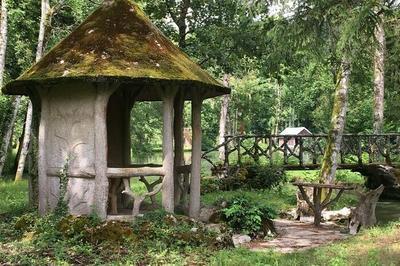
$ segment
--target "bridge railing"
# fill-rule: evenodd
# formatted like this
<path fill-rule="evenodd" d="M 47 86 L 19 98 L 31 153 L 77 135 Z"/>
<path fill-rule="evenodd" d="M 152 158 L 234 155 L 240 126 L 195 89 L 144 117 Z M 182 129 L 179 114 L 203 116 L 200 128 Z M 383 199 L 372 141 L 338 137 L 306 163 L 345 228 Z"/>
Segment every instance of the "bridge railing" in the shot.
<path fill-rule="evenodd" d="M 225 136 L 224 143 L 204 153 L 202 158 L 210 163 L 215 168 L 223 166 L 225 167 L 250 161 L 265 163 L 273 165 L 281 165 L 289 169 L 314 169 L 320 167 L 327 143 L 328 135 L 324 134 L 316 135 L 245 135 Z M 393 163 L 400 162 L 400 133 L 392 133 L 388 134 L 343 134 L 340 154 L 339 167 L 344 168 L 351 168 L 358 165 L 378 163 L 382 163 L 392 165 Z M 224 148 L 224 161 L 219 161 L 214 154 L 223 146 Z"/>

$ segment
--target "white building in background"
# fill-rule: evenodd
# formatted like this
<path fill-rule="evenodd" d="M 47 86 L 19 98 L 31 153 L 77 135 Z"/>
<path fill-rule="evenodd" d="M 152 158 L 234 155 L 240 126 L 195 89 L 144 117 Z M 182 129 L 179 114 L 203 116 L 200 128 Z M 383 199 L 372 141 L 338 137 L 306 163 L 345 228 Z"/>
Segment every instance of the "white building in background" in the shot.
<path fill-rule="evenodd" d="M 279 143 L 280 147 L 284 142 L 284 138 L 282 137 L 289 136 L 293 136 L 293 137 L 289 139 L 287 143 L 289 148 L 292 149 L 296 146 L 297 142 L 297 138 L 296 140 L 295 136 L 308 136 L 313 134 L 306 128 L 304 127 L 289 127 L 285 129 L 279 134 L 279 136 L 283 136 L 279 138 Z"/>

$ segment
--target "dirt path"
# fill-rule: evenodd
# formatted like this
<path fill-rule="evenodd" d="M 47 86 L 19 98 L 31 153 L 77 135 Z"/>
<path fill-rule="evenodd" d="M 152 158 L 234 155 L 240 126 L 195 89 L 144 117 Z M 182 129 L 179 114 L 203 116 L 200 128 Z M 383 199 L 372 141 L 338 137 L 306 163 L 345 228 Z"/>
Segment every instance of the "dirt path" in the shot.
<path fill-rule="evenodd" d="M 340 227 L 333 224 L 322 224 L 320 228 L 315 228 L 311 222 L 303 222 L 287 220 L 273 220 L 279 236 L 271 240 L 266 240 L 253 242 L 247 245 L 250 249 L 259 251 L 271 248 L 279 252 L 286 253 L 297 251 L 320 246 L 339 240 L 347 238 L 350 235 L 346 234 L 340 233 Z"/>

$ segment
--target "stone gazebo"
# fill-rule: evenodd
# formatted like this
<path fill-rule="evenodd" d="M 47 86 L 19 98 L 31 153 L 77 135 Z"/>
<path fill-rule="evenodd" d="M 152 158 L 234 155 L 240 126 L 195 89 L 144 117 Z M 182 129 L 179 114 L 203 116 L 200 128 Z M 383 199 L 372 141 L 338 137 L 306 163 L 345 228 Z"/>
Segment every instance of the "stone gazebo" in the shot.
<path fill-rule="evenodd" d="M 151 196 L 162 188 L 162 206 L 169 212 L 173 212 L 180 199 L 184 185 L 183 176 L 190 176 L 189 216 L 198 217 L 200 206 L 201 115 L 201 106 L 204 99 L 218 96 L 229 93 L 229 89 L 224 87 L 204 71 L 160 32 L 145 15 L 136 4 L 128 0 L 107 1 L 90 16 L 76 29 L 36 64 L 16 80 L 9 83 L 3 90 L 7 94 L 29 95 L 33 103 L 35 112 L 40 113 L 39 140 L 39 211 L 43 215 L 56 207 L 60 194 L 60 169 L 67 168 L 67 190 L 65 197 L 71 214 L 84 215 L 95 212 L 103 219 L 112 214 L 123 214 L 122 209 L 126 206 L 125 195 L 134 197 L 135 208 L 133 214 L 137 214 L 139 206 L 144 197 L 134 195 L 130 189 L 129 182 L 131 177 L 143 179 L 147 176 L 162 176 L 162 187 L 151 189 L 147 195 Z M 136 101 L 163 101 L 163 164 L 159 166 L 155 165 L 132 165 L 130 143 L 130 111 Z M 192 109 L 192 164 L 185 167 L 183 157 L 183 108 L 185 100 L 191 101 Z"/>

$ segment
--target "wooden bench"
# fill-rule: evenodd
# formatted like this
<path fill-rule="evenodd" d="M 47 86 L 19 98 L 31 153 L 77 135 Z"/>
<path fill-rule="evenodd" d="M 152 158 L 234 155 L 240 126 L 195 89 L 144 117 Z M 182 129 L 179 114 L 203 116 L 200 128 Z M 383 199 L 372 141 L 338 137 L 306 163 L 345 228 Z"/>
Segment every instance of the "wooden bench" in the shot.
<path fill-rule="evenodd" d="M 325 184 L 314 183 L 296 182 L 291 183 L 298 187 L 303 198 L 311 208 L 314 214 L 314 225 L 319 226 L 321 222 L 322 212 L 325 209 L 330 205 L 338 201 L 340 197 L 345 190 L 352 190 L 356 188 L 355 185 L 347 185 Z M 304 188 L 305 187 L 312 187 L 313 191 L 313 196 L 312 203 Z M 321 197 L 323 189 L 327 190 L 326 196 L 322 201 Z M 338 190 L 337 194 L 332 200 L 331 198 L 333 190 Z"/>

